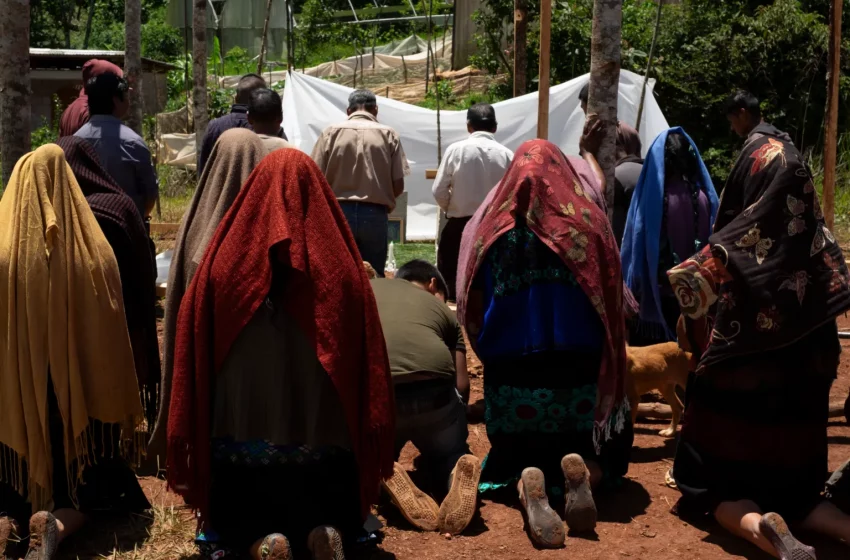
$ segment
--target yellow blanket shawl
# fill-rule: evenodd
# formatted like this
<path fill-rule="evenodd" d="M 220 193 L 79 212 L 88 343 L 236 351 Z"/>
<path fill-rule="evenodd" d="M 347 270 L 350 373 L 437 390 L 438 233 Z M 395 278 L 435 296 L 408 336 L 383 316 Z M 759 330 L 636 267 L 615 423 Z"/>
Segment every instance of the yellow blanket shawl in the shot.
<path fill-rule="evenodd" d="M 112 451 L 126 455 L 135 428 L 142 420 L 142 411 L 125 315 L 118 266 L 113 253 L 97 223 L 59 146 L 49 144 L 19 159 L 0 203 L 0 453 L 0 477 L 23 494 L 26 488 L 34 511 L 51 507 L 53 466 L 48 419 L 48 374 L 53 385 L 64 428 L 65 465 L 73 495 L 84 468 L 70 468 L 78 460 L 81 467 L 91 463 L 92 420 L 103 422 L 106 429 L 121 430 L 121 448 Z M 28 477 L 24 481 L 23 463 Z"/>

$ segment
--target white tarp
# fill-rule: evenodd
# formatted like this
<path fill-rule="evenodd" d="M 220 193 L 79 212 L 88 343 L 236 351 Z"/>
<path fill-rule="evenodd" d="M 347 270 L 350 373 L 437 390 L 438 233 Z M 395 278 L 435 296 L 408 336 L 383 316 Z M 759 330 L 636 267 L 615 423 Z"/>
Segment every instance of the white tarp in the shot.
<path fill-rule="evenodd" d="M 367 48 L 363 54 L 323 63 L 316 66 L 304 69 L 296 69 L 296 72 L 322 78 L 345 75 L 349 76 L 354 74 L 355 70 L 360 73 L 361 64 L 366 74 L 372 72 L 379 73 L 384 70 L 401 68 L 405 65 L 410 66 L 426 65 L 427 56 L 427 42 L 419 37 L 410 36 L 393 48 L 393 44 L 375 48 L 374 62 L 371 50 Z M 450 59 L 452 55 L 452 42 L 450 37 L 446 37 L 445 41 L 438 37 L 431 45 L 437 59 Z M 286 76 L 286 70 L 270 72 L 264 72 L 263 77 L 270 83 L 276 83 L 284 80 Z M 226 88 L 235 88 L 242 76 L 240 75 L 220 77 L 220 86 Z"/>
<path fill-rule="evenodd" d="M 432 180 L 425 179 L 425 170 L 438 168 L 436 111 L 381 97 L 379 101 L 379 120 L 398 131 L 412 171 L 405 181 L 405 188 L 409 195 L 406 230 L 408 240 L 436 239 L 438 208 L 431 194 Z M 327 81 L 295 73 L 286 82 L 283 99 L 284 127 L 290 142 L 309 154 L 321 132 L 328 126 L 346 118 L 347 99 L 352 89 Z M 589 74 L 550 88 L 549 139 L 569 154 L 576 154 L 585 119 L 579 104 L 578 93 L 589 78 Z M 538 96 L 536 92 L 494 104 L 498 122 L 497 139 L 514 151 L 525 141 L 536 137 Z M 620 77 L 618 113 L 620 119 L 630 124 L 635 124 L 643 77 L 623 70 Z M 669 127 L 651 91 L 655 81 L 651 79 L 640 130 L 644 153 L 659 133 Z M 441 111 L 442 149 L 468 136 L 465 111 Z"/>

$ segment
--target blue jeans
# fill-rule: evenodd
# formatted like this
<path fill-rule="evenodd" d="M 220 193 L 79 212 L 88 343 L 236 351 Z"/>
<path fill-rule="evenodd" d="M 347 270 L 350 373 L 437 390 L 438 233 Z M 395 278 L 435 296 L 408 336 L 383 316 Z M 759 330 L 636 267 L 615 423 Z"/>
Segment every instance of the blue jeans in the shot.
<path fill-rule="evenodd" d="M 386 262 L 388 249 L 388 208 L 382 205 L 353 201 L 340 200 L 339 204 L 349 225 L 362 258 L 372 266 L 380 277 L 384 277 L 384 270 Z"/>

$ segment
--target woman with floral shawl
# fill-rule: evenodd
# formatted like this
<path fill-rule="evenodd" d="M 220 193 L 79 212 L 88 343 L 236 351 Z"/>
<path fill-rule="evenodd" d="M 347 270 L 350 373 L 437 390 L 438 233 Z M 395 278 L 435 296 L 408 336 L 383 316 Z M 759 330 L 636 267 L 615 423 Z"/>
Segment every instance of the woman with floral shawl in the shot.
<path fill-rule="evenodd" d="M 822 498 L 827 471 L 827 425 L 830 387 L 836 376 L 840 350 L 835 317 L 850 309 L 850 279 L 843 255 L 824 221 L 812 179 L 800 153 L 783 133 L 764 122 L 751 131 L 724 190 L 714 232 L 707 247 L 669 272 L 669 279 L 685 317 L 679 326 L 680 344 L 691 348 L 699 361 L 687 391 L 688 399 L 673 475 L 683 495 L 679 513 L 713 514 L 722 526 L 782 560 L 807 560 L 815 558 L 815 550 L 798 542 L 789 532 L 785 521 L 850 542 L 850 517 Z"/>
<path fill-rule="evenodd" d="M 576 172 L 558 148 L 549 142 L 538 140 L 523 143 L 476 228 L 464 232 L 474 240 L 470 254 L 461 256 L 465 264 L 460 281 L 458 313 L 485 370 L 486 425 L 492 449 L 483 466 L 481 492 L 517 485 L 521 503 L 528 514 L 530 537 L 541 547 L 560 547 L 565 541 L 563 523 L 548 503 L 547 484 L 554 496 L 566 494 L 565 520 L 572 531 L 593 530 L 597 514 L 590 488 L 605 479 L 615 479 L 626 474 L 633 437 L 624 390 L 625 356 L 622 280 L 616 244 L 606 216 L 578 181 Z M 563 476 L 566 485 L 556 482 Z"/>
<path fill-rule="evenodd" d="M 707 242 L 718 204 L 714 186 L 695 145 L 682 128 L 674 128 L 660 133 L 650 147 L 631 201 L 621 247 L 622 266 L 625 282 L 640 304 L 639 318 L 630 322 L 630 345 L 643 346 L 674 340 L 679 311 L 678 305 L 666 279 L 666 272 L 695 252 Z"/>

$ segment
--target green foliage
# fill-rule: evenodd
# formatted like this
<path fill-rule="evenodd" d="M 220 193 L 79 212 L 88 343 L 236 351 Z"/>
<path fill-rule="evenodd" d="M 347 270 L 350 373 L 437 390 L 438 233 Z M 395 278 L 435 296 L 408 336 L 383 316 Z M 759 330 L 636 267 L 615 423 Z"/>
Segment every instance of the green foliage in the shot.
<path fill-rule="evenodd" d="M 31 132 L 31 149 L 35 150 L 39 147 L 51 143 L 55 143 L 59 137 L 59 118 L 54 119 L 54 123 L 52 127 L 47 119 L 42 116 L 42 125 Z M 54 95 L 52 99 L 53 110 L 56 115 L 60 115 L 64 109 L 58 96 Z"/>
<path fill-rule="evenodd" d="M 826 55 L 828 32 L 825 17 L 828 0 L 723 0 L 683 0 L 681 4 L 664 5 L 652 74 L 657 81 L 655 94 L 671 126 L 681 125 L 696 139 L 715 181 L 722 186 L 740 141 L 730 133 L 722 108 L 723 101 L 735 88 L 747 88 L 760 98 L 766 118 L 789 133 L 802 149 L 818 148 L 822 136 L 826 83 Z M 553 5 L 552 32 L 552 77 L 555 84 L 589 72 L 593 0 L 562 0 Z M 511 63 L 513 0 L 485 0 L 475 18 L 484 29 L 477 38 L 479 51 L 473 62 L 491 72 L 509 72 Z M 657 4 L 640 0 L 623 0 L 622 67 L 641 74 L 645 71 Z M 530 22 L 527 45 L 529 90 L 536 89 L 538 46 L 535 3 L 529 3 Z M 850 101 L 850 80 L 842 79 L 842 99 Z M 847 131 L 850 120 L 845 113 L 841 129 Z M 845 68 L 850 68 L 845 55 Z"/>

